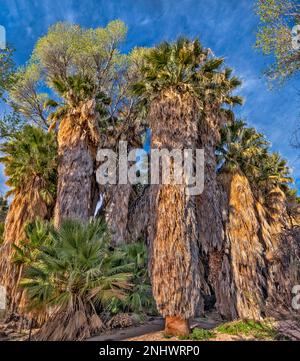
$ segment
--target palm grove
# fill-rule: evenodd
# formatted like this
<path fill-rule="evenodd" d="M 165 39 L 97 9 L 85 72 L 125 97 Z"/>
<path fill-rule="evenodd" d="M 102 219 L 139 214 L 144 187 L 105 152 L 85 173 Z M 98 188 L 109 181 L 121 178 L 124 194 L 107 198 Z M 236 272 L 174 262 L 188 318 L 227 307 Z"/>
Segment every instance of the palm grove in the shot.
<path fill-rule="evenodd" d="M 10 49 L 1 52 L 1 95 L 12 111 L 1 120 L 1 161 L 4 166 L 11 202 L 6 216 L 2 239 L 0 263 L 0 283 L 6 287 L 8 298 L 8 314 L 15 312 L 35 319 L 40 328 L 36 338 L 50 340 L 84 339 L 104 329 L 118 312 L 159 313 L 166 319 L 166 334 L 184 335 L 189 333 L 189 320 L 213 306 L 226 319 L 258 319 L 273 314 L 274 309 L 291 314 L 291 289 L 299 280 L 299 199 L 290 186 L 292 180 L 288 166 L 279 154 L 271 152 L 264 136 L 234 117 L 233 107 L 242 105 L 243 100 L 235 94 L 241 83 L 224 64 L 224 59 L 216 57 L 197 40 L 180 38 L 174 43 L 163 43 L 153 48 L 135 48 L 130 54 L 123 54 L 119 49 L 126 36 L 126 26 L 120 21 L 113 21 L 104 28 L 88 29 L 64 23 L 55 24 L 37 43 L 28 64 L 15 70 Z M 205 190 L 200 196 L 187 196 L 183 185 L 98 185 L 95 178 L 97 148 L 106 146 L 115 149 L 119 140 L 127 140 L 130 148 L 142 146 L 147 127 L 151 129 L 151 147 L 161 149 L 203 148 L 205 152 Z M 103 206 L 94 212 L 100 197 Z"/>

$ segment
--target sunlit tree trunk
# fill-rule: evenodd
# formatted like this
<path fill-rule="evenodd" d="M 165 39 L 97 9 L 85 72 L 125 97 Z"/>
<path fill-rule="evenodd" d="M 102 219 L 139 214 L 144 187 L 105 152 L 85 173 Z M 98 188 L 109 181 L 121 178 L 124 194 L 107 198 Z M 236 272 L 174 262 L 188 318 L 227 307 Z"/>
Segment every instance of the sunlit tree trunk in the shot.
<path fill-rule="evenodd" d="M 82 104 L 80 104 L 61 121 L 58 133 L 58 153 L 59 157 L 58 174 L 58 183 L 57 198 L 54 217 L 56 226 L 60 225 L 63 219 L 76 219 L 85 222 L 94 214 L 95 202 L 98 196 L 97 191 L 95 175 L 95 162 L 96 150 L 99 140 L 99 134 L 94 100 L 90 100 Z"/>
<path fill-rule="evenodd" d="M 230 319 L 238 318 L 255 319 L 260 319 L 263 314 L 267 287 L 266 270 L 266 265 L 264 257 L 265 252 L 260 233 L 261 229 L 261 225 L 257 216 L 256 201 L 254 197 L 249 183 L 246 177 L 238 171 L 232 174 L 228 173 L 220 175 L 220 181 L 226 194 L 227 208 L 228 212 L 224 223 L 225 229 L 225 240 L 221 260 L 221 267 L 222 271 L 217 278 L 217 307 L 220 313 Z"/>
<path fill-rule="evenodd" d="M 15 195 L 10 207 L 6 218 L 4 234 L 4 242 L 0 249 L 1 256 L 0 261 L 0 284 L 6 288 L 7 295 L 8 313 L 20 311 L 20 302 L 22 295 L 19 285 L 20 278 L 22 274 L 22 267 L 16 265 L 13 261 L 14 250 L 13 245 L 19 246 L 21 240 L 24 240 L 25 235 L 24 230 L 26 224 L 33 221 L 37 218 L 44 219 L 48 214 L 48 207 L 40 193 L 40 184 L 41 180 L 37 178 L 32 180 L 31 184 Z"/>
<path fill-rule="evenodd" d="M 160 184 L 151 186 L 150 206 L 151 218 L 150 247 L 151 251 L 150 270 L 154 297 L 159 311 L 166 319 L 165 331 L 167 334 L 184 335 L 189 333 L 189 319 L 195 315 L 196 308 L 199 303 L 201 282 L 198 240 L 198 233 L 196 217 L 196 205 L 195 196 L 185 195 L 186 185 L 166 185 Z M 174 149 L 195 148 L 197 144 L 198 118 L 197 103 L 191 96 L 170 91 L 166 92 L 153 102 L 150 108 L 148 118 L 152 133 L 152 148 L 165 149 L 170 150 Z"/>

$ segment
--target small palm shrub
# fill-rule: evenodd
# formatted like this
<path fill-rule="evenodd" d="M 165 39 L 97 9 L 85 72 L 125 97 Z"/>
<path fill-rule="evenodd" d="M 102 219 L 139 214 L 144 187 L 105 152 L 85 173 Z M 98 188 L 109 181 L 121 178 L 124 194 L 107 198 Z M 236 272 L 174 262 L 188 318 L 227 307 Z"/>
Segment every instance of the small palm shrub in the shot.
<path fill-rule="evenodd" d="M 65 221 L 58 231 L 50 227 L 48 238 L 25 268 L 24 277 L 21 281 L 21 285 L 24 289 L 28 303 L 28 309 L 36 312 L 37 310 L 49 313 L 49 319 L 42 327 L 37 337 L 44 340 L 66 340 L 85 339 L 103 327 L 103 323 L 98 314 L 110 303 L 112 298 L 124 300 L 131 287 L 132 265 L 114 266 L 115 256 L 109 249 L 109 237 L 104 222 L 98 221 L 84 225 L 75 221 Z M 24 251 L 24 260 L 28 261 Z M 33 237 L 30 244 L 35 242 Z M 37 229 L 32 234 L 36 235 Z"/>
<path fill-rule="evenodd" d="M 14 244 L 13 247 L 15 251 L 13 259 L 14 263 L 19 265 L 25 266 L 29 266 L 36 262 L 45 246 L 50 246 L 52 243 L 51 231 L 54 230 L 52 224 L 39 219 L 34 220 L 36 221 L 27 224 L 24 228 L 25 237 L 20 242 L 19 246 Z"/>
<path fill-rule="evenodd" d="M 58 230 L 49 224 L 38 221 L 26 227 L 26 240 L 21 243 L 20 247 L 16 247 L 15 262 L 24 265 L 24 276 L 21 282 L 21 286 L 24 290 L 28 311 L 36 315 L 47 313 L 47 321 L 41 328 L 37 335 L 37 339 L 46 340 L 80 340 L 88 337 L 105 327 L 101 314 L 114 313 L 125 311 L 144 312 L 151 302 L 151 290 L 147 276 L 147 256 L 146 247 L 141 244 L 125 245 L 114 250 L 109 247 L 110 238 L 105 223 L 101 220 L 94 221 L 85 225 L 77 221 L 68 220 L 63 222 Z"/>

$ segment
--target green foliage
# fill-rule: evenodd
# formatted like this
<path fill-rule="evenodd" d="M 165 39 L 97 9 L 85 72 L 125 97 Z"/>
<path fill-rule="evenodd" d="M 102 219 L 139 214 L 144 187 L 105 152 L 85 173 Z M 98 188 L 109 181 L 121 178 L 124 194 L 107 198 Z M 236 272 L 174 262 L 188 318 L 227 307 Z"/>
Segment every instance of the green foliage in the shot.
<path fill-rule="evenodd" d="M 85 225 L 71 220 L 63 223 L 59 230 L 51 229 L 46 239 L 51 238 L 40 247 L 40 252 L 35 258 L 25 269 L 25 276 L 20 283 L 25 290 L 29 301 L 29 309 L 49 309 L 54 306 L 61 311 L 70 307 L 75 307 L 80 303 L 99 308 L 107 306 L 112 298 L 125 299 L 127 291 L 131 288 L 130 280 L 131 278 L 130 267 L 115 267 L 112 263 L 114 255 L 110 252 L 108 244 L 109 239 L 105 224 L 99 220 Z M 46 234 L 42 232 L 42 237 Z"/>
<path fill-rule="evenodd" d="M 145 246 L 139 243 L 120 247 L 114 250 L 109 247 L 109 236 L 105 223 L 100 220 L 84 225 L 76 221 L 65 221 L 58 231 L 50 224 L 38 221 L 28 225 L 25 230 L 26 234 L 26 240 L 22 241 L 19 247 L 15 247 L 15 254 L 14 261 L 19 264 L 23 264 L 25 268 L 25 276 L 21 282 L 22 287 L 24 287 L 28 298 L 30 310 L 49 310 L 53 305 L 62 311 L 71 303 L 81 302 L 88 307 L 91 307 L 99 312 L 108 311 L 114 314 L 123 311 L 129 311 L 139 313 L 148 311 L 154 308 L 150 285 L 147 276 L 147 252 Z"/>
<path fill-rule="evenodd" d="M 33 60 L 39 62 L 47 73 L 47 79 L 51 84 L 53 80 L 65 81 L 68 76 L 78 75 L 81 76 L 88 76 L 95 80 L 95 82 L 102 81 L 106 81 L 111 74 L 110 71 L 113 65 L 118 59 L 119 53 L 117 49 L 119 45 L 125 38 L 127 29 L 123 22 L 116 20 L 109 23 L 106 28 L 86 29 L 79 26 L 60 22 L 49 28 L 48 34 L 42 37 L 37 43 L 33 55 Z"/>
<path fill-rule="evenodd" d="M 236 96 L 232 96 L 232 92 L 242 83 L 235 77 L 231 77 L 231 69 L 223 69 L 222 66 L 225 59 L 212 57 L 210 49 L 204 49 L 198 40 L 191 41 L 185 38 L 180 38 L 174 43 L 169 43 L 165 42 L 143 54 L 144 60 L 139 62 L 141 67 L 139 79 L 132 86 L 132 93 L 139 98 L 140 106 L 142 110 L 156 97 L 160 95 L 164 90 L 171 89 L 178 92 L 188 92 L 198 98 L 203 108 L 206 103 L 226 104 L 230 106 L 242 103 L 242 99 Z"/>
<path fill-rule="evenodd" d="M 0 222 L 4 222 L 8 211 L 8 203 L 6 198 L 1 195 L 0 196 Z"/>
<path fill-rule="evenodd" d="M 48 98 L 48 94 L 39 92 L 39 88 L 41 87 L 41 67 L 35 63 L 30 63 L 27 67 L 21 68 L 11 75 L 11 84 L 9 88 L 9 98 L 10 104 L 15 111 L 16 112 L 24 117 L 31 122 L 33 122 L 37 125 L 44 128 L 48 128 L 47 119 L 47 115 L 44 111 L 43 105 Z"/>
<path fill-rule="evenodd" d="M 12 49 L 8 47 L 4 49 L 0 49 L 0 100 L 5 100 L 4 95 L 6 91 L 7 91 L 11 84 L 11 74 L 13 73 L 14 69 L 13 53 L 13 49 Z"/>
<path fill-rule="evenodd" d="M 264 136 L 253 128 L 246 126 L 246 123 L 240 120 L 237 120 L 221 129 L 221 141 L 216 150 L 219 172 L 227 172 L 242 171 L 247 177 L 251 183 L 261 188 L 262 191 L 269 190 L 273 187 L 278 186 L 284 191 L 287 192 L 289 188 L 289 183 L 293 183 L 293 179 L 290 175 L 290 171 L 286 161 L 277 153 L 273 153 L 269 151 L 269 145 Z"/>
<path fill-rule="evenodd" d="M 281 82 L 292 75 L 298 72 L 300 68 L 300 50 L 294 49 L 292 42 L 292 27 L 296 24 L 300 24 L 300 6 L 296 0 L 259 0 L 257 3 L 257 13 L 260 18 L 261 24 L 257 34 L 256 47 L 262 50 L 263 53 L 267 55 L 273 55 L 275 58 L 275 62 L 266 72 L 266 73 L 270 80 L 278 80 Z"/>
<path fill-rule="evenodd" d="M 150 282 L 148 275 L 148 269 L 147 248 L 143 242 L 134 244 L 123 245 L 115 249 L 116 258 L 114 262 L 115 266 L 123 267 L 127 265 L 133 265 L 132 275 L 133 274 L 131 282 L 133 287 L 127 296 L 124 300 L 115 300 L 110 304 L 109 309 L 112 313 L 124 312 L 147 313 L 153 315 L 157 313 L 155 302 L 152 293 Z"/>
<path fill-rule="evenodd" d="M 223 324 L 217 327 L 216 330 L 217 331 L 224 334 L 235 335 L 241 335 L 252 336 L 258 339 L 269 339 L 269 338 L 273 339 L 276 337 L 277 333 L 273 326 L 266 322 L 260 322 L 252 320 L 240 320 Z"/>
<path fill-rule="evenodd" d="M 52 224 L 36 219 L 34 222 L 30 223 L 25 226 L 25 235 L 24 239 L 19 241 L 19 246 L 13 245 L 15 252 L 13 259 L 16 264 L 20 265 L 29 266 L 38 261 L 38 259 L 42 251 L 43 247 L 52 245 L 51 231 L 54 231 Z"/>
<path fill-rule="evenodd" d="M 217 149 L 217 159 L 221 170 L 228 171 L 239 169 L 248 174 L 250 172 L 256 173 L 256 164 L 253 163 L 253 159 L 261 155 L 267 148 L 268 144 L 263 135 L 259 133 L 253 128 L 246 127 L 246 123 L 241 120 L 237 120 L 222 128 L 221 129 L 221 141 Z"/>
<path fill-rule="evenodd" d="M 126 35 L 127 29 L 122 21 L 116 20 L 109 23 L 105 28 L 87 29 L 72 24 L 60 22 L 50 27 L 47 34 L 38 40 L 28 66 L 23 70 L 25 77 L 29 73 L 28 77 L 32 82 L 28 84 L 23 80 L 18 81 L 13 92 L 11 92 L 11 98 L 17 109 L 27 118 L 33 115 L 40 118 L 47 127 L 51 125 L 51 130 L 59 120 L 69 111 L 83 101 L 95 99 L 97 104 L 96 109 L 105 123 L 108 118 L 113 118 L 127 98 L 126 87 L 128 86 L 127 81 L 128 56 L 120 54 L 118 49 Z M 55 100 L 50 99 L 37 91 L 39 87 L 38 81 L 54 90 Z M 30 103 L 28 97 L 23 98 L 29 91 L 23 91 L 30 87 L 30 99 L 35 101 Z M 33 73 L 34 69 L 39 72 L 36 79 Z"/>
<path fill-rule="evenodd" d="M 27 125 L 20 131 L 15 134 L 6 141 L 0 145 L 0 150 L 3 154 L 0 161 L 5 167 L 4 171 L 8 178 L 7 185 L 12 188 L 8 194 L 26 190 L 27 187 L 35 182 L 38 182 L 44 198 L 47 203 L 51 203 L 56 192 L 56 178 L 57 156 L 57 151 L 56 142 L 54 134 L 46 133 L 42 129 Z"/>
<path fill-rule="evenodd" d="M 187 336 L 184 337 L 180 337 L 181 340 L 189 340 L 200 341 L 204 341 L 215 338 L 216 336 L 215 332 L 213 331 L 203 329 L 199 328 L 194 328 L 191 333 Z"/>
<path fill-rule="evenodd" d="M 279 153 L 275 152 L 276 153 L 265 153 L 262 158 L 260 163 L 261 165 L 260 170 L 259 181 L 260 185 L 271 186 L 279 186 L 283 191 L 288 192 L 289 188 L 289 184 L 294 183 L 294 179 L 290 176 L 290 169 L 287 164 L 287 161 L 281 157 Z"/>
<path fill-rule="evenodd" d="M 26 123 L 19 113 L 15 111 L 3 116 L 0 120 L 0 136 L 2 139 L 6 138 L 10 138 L 14 137 L 17 133 L 21 131 Z"/>
<path fill-rule="evenodd" d="M 83 101 L 94 98 L 96 102 L 96 110 L 100 116 L 101 124 L 105 123 L 105 118 L 109 116 L 108 112 L 105 108 L 111 103 L 111 99 L 102 91 L 95 92 L 92 80 L 86 76 L 84 77 L 80 75 L 76 75 L 72 76 L 68 76 L 66 80 L 63 81 L 56 79 L 51 82 L 58 95 L 67 101 L 59 103 L 52 99 L 47 99 L 44 103 L 44 109 L 52 109 L 52 111 L 49 115 L 48 118 L 51 128 L 70 111 Z"/>

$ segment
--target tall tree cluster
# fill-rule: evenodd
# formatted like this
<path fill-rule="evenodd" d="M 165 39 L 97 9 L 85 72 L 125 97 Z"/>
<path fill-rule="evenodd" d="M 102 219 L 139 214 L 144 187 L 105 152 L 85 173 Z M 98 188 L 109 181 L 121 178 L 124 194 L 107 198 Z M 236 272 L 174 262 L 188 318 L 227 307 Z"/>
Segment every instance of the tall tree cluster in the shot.
<path fill-rule="evenodd" d="M 203 311 L 207 297 L 215 298 L 215 305 L 221 315 L 230 319 L 263 317 L 278 300 L 278 287 L 283 291 L 279 296 L 285 299 L 290 285 L 299 279 L 299 272 L 292 269 L 292 264 L 300 259 L 297 237 L 299 224 L 299 200 L 289 185 L 292 181 L 286 162 L 276 153 L 270 152 L 268 143 L 263 136 L 234 117 L 233 109 L 244 102 L 235 92 L 242 82 L 224 64 L 224 59 L 216 57 L 197 40 L 181 38 L 172 43 L 165 42 L 151 49 L 137 48 L 127 55 L 121 53 L 120 46 L 126 35 L 126 26 L 120 21 L 113 21 L 104 28 L 88 29 L 64 23 L 55 24 L 37 43 L 27 66 L 11 72 L 10 60 L 1 62 L 7 75 L 3 94 L 12 111 L 12 115 L 2 121 L 1 129 L 6 138 L 1 145 L 2 158 L 12 199 L 6 219 L 0 262 L 0 283 L 7 287 L 11 311 L 19 311 L 25 296 L 20 290 L 19 282 L 23 275 L 22 266 L 13 262 L 15 248 L 26 239 L 26 224 L 36 219 L 53 219 L 56 229 L 60 230 L 67 221 L 87 224 L 97 211 L 104 214 L 111 233 L 111 248 L 143 238 L 147 242 L 149 257 L 149 272 L 158 311 L 166 318 L 166 330 L 167 334 L 186 335 L 189 331 L 189 320 Z M 174 183 L 147 186 L 115 185 L 104 187 L 96 183 L 97 149 L 107 147 L 115 150 L 119 140 L 127 140 L 130 148 L 141 147 L 145 128 L 151 128 L 151 147 L 158 149 L 189 149 L 203 148 L 205 152 L 205 180 L 203 193 L 195 196 L 186 193 L 187 186 Z M 287 260 L 283 247 L 291 251 L 291 258 Z"/>

